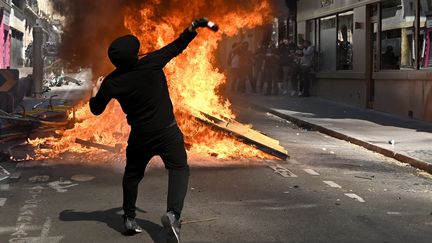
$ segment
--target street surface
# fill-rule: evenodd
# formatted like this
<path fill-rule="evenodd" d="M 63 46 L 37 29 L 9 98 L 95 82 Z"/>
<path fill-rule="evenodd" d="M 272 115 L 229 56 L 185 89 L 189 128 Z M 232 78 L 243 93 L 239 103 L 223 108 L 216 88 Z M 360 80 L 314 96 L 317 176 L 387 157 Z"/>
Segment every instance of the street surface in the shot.
<path fill-rule="evenodd" d="M 183 214 L 182 238 L 184 242 L 375 242 L 432 242 L 432 177 L 413 168 L 346 142 L 332 138 L 314 131 L 303 130 L 282 119 L 247 108 L 236 107 L 235 112 L 240 113 L 239 121 L 252 125 L 256 129 L 280 141 L 290 154 L 291 159 L 287 161 L 263 161 L 257 165 L 229 166 L 228 162 L 213 166 L 194 166 L 195 162 L 191 160 L 191 173 L 190 184 Z M 122 192 L 121 188 L 122 166 L 93 167 L 84 165 L 86 161 L 76 165 L 43 165 L 21 163 L 17 170 L 21 177 L 6 183 L 0 181 L 0 242 L 165 242 L 159 217 L 164 213 L 167 187 L 167 173 L 156 161 L 148 171 L 141 185 L 137 205 L 140 209 L 137 215 L 138 221 L 145 231 L 135 236 L 124 236 L 121 215 Z"/>

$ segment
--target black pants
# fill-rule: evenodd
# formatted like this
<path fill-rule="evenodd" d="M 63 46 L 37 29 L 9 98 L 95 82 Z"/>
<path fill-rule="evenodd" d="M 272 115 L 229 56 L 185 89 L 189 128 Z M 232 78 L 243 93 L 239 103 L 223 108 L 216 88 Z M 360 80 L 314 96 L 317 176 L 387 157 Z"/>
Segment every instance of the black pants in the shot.
<path fill-rule="evenodd" d="M 301 70 L 301 74 L 300 91 L 304 93 L 303 94 L 304 96 L 308 96 L 310 95 L 309 91 L 310 81 L 310 77 L 311 67 L 309 66 L 302 66 Z"/>
<path fill-rule="evenodd" d="M 138 191 L 138 184 L 143 179 L 145 169 L 152 156 L 159 155 L 164 162 L 165 168 L 169 170 L 168 192 L 167 205 L 167 211 L 174 211 L 179 217 L 183 207 L 184 199 L 187 193 L 189 174 L 189 168 L 187 162 L 187 156 L 184 144 L 183 135 L 177 125 L 175 124 L 170 127 L 164 129 L 160 131 L 149 133 L 137 128 L 133 128 L 129 137 L 126 153 L 127 160 L 123 180 L 123 210 L 128 217 L 135 218 L 136 203 Z"/>

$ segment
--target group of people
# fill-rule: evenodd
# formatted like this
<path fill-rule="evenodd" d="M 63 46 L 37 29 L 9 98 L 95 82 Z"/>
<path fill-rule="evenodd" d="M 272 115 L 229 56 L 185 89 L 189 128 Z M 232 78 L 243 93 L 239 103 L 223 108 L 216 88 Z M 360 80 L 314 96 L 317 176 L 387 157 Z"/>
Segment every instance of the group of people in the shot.
<path fill-rule="evenodd" d="M 245 93 L 248 80 L 250 84 L 251 91 L 255 93 L 259 92 L 268 95 L 290 94 L 292 96 L 296 95 L 301 96 L 309 96 L 310 74 L 313 68 L 315 51 L 309 40 L 299 40 L 298 45 L 292 41 L 283 40 L 276 49 L 275 45 L 263 45 L 259 46 L 254 54 L 249 49 L 249 42 L 234 43 L 231 50 L 228 55 L 227 63 L 229 67 L 228 85 L 227 88 L 229 92 L 238 92 Z"/>

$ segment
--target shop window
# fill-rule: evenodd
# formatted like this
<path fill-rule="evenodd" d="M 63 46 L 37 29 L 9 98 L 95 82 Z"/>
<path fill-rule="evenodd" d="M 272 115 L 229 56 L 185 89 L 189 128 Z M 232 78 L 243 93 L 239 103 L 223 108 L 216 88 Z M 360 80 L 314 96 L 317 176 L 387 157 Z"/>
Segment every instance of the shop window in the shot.
<path fill-rule="evenodd" d="M 432 68 L 432 10 L 432 1 L 424 0 L 420 0 L 420 13 L 419 44 L 419 63 L 421 69 L 428 68 Z"/>
<path fill-rule="evenodd" d="M 415 64 L 415 60 L 416 56 L 415 51 L 416 46 L 415 29 L 415 12 L 413 8 L 414 5 L 413 0 L 389 0 L 381 3 L 381 69 L 412 69 Z"/>
<path fill-rule="evenodd" d="M 336 70 L 336 44 L 337 38 L 336 40 L 337 35 L 336 30 L 337 32 L 336 25 L 336 15 L 328 16 L 329 17 L 320 18 L 320 51 L 319 55 L 320 61 L 319 69 L 323 71 L 332 71 Z"/>
<path fill-rule="evenodd" d="M 338 35 L 337 46 L 337 70 L 353 70 L 353 11 L 349 11 L 347 12 L 338 14 L 338 30 L 337 37 Z"/>
<path fill-rule="evenodd" d="M 306 23 L 307 29 L 307 33 L 306 38 L 307 40 L 311 41 L 312 46 L 316 47 L 316 39 L 315 20 L 308 20 Z"/>

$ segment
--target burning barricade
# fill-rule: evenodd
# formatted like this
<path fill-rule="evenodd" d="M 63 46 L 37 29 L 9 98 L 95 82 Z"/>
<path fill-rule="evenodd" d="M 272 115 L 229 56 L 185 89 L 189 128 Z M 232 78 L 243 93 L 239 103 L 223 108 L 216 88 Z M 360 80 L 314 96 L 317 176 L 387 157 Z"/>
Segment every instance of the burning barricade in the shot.
<path fill-rule="evenodd" d="M 186 146 L 189 153 L 199 155 L 216 157 L 221 159 L 244 158 L 256 158 L 260 159 L 278 157 L 282 159 L 287 158 L 287 153 L 276 140 L 267 137 L 235 121 L 235 115 L 231 110 L 231 103 L 221 95 L 220 89 L 226 82 L 226 76 L 221 70 L 217 68 L 216 57 L 219 44 L 225 37 L 232 37 L 245 28 L 252 28 L 266 24 L 270 20 L 271 10 L 268 1 L 251 1 L 247 3 L 239 2 L 234 3 L 222 0 L 212 1 L 213 8 L 207 8 L 204 2 L 189 1 L 180 6 L 169 1 L 152 0 L 137 4 L 132 4 L 124 8 L 123 14 L 124 26 L 131 33 L 138 37 L 141 43 L 141 53 L 146 53 L 162 47 L 174 39 L 186 24 L 184 19 L 192 19 L 197 12 L 203 13 L 219 24 L 221 30 L 211 37 L 204 33 L 196 38 L 185 51 L 182 55 L 171 61 L 165 68 L 171 98 L 176 108 L 175 113 L 178 124 L 185 135 Z M 109 104 L 105 113 L 98 117 L 92 115 L 87 105 L 77 108 L 75 115 L 77 121 L 72 129 L 56 131 L 59 136 L 31 140 L 30 143 L 35 147 L 37 154 L 37 159 L 43 159 L 59 157 L 66 153 L 86 154 L 86 160 L 101 160 L 122 161 L 130 129 L 122 113 L 121 107 L 115 100 Z M 99 148 L 105 148 L 115 148 L 122 153 L 102 152 Z"/>

